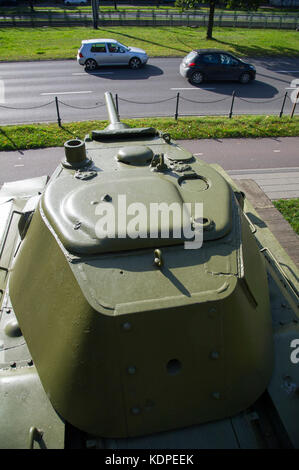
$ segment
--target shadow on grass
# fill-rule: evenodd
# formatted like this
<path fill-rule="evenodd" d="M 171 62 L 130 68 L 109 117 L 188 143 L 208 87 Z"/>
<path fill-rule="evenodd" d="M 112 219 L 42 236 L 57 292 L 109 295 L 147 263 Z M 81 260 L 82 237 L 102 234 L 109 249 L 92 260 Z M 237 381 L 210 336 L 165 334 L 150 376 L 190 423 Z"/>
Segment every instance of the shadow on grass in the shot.
<path fill-rule="evenodd" d="M 0 127 L 0 132 L 3 136 L 7 138 L 14 148 L 14 150 L 18 151 L 21 155 L 24 155 L 24 152 L 22 152 L 13 140 L 9 137 L 5 131 Z"/>
<path fill-rule="evenodd" d="M 294 57 L 299 56 L 297 47 L 293 47 L 295 48 L 280 46 L 275 46 L 271 45 L 263 47 L 254 45 L 243 45 L 231 42 L 224 41 L 213 37 L 213 42 L 219 44 L 223 44 L 232 48 L 236 54 L 239 54 L 243 56 L 254 57 L 267 57 L 267 61 L 269 56 L 287 56 Z"/>
<path fill-rule="evenodd" d="M 136 39 L 144 42 L 145 43 L 151 44 L 157 46 L 162 47 L 180 52 L 186 54 L 186 52 L 189 52 L 189 49 L 178 49 L 180 48 L 170 46 L 169 43 L 165 44 L 165 45 L 160 42 L 156 42 L 146 39 L 142 36 L 142 31 L 140 35 L 140 36 L 133 35 L 122 33 L 118 31 L 117 33 L 114 31 L 110 30 L 107 28 L 105 28 L 105 32 L 107 32 L 111 33 L 115 35 L 116 34 L 125 38 L 130 38 L 128 39 L 136 40 Z M 179 35 L 179 31 L 177 34 Z M 140 30 L 143 31 L 143 29 Z M 175 34 L 175 32 L 172 33 Z"/>
<path fill-rule="evenodd" d="M 59 128 L 61 129 L 72 137 L 78 139 L 80 139 L 80 137 L 76 134 L 68 129 L 62 125 L 60 125 Z"/>

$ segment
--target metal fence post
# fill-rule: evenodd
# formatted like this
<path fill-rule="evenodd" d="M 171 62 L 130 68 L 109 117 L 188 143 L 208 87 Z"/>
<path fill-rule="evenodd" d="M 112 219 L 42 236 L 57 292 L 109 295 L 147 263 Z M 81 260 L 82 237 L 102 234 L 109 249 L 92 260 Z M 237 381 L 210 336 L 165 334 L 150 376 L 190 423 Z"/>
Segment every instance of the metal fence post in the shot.
<path fill-rule="evenodd" d="M 281 109 L 279 115 L 280 119 L 282 117 L 284 109 L 286 98 L 288 94 L 288 92 L 286 92 L 284 96 L 284 97 Z"/>
<path fill-rule="evenodd" d="M 299 90 L 298 90 L 295 101 L 294 102 L 290 116 L 292 119 L 294 114 L 295 111 L 296 105 L 298 101 L 299 97 Z"/>
<path fill-rule="evenodd" d="M 178 119 L 178 115 L 179 103 L 179 98 L 180 94 L 178 91 L 177 95 L 176 104 L 175 119 L 176 120 Z"/>
<path fill-rule="evenodd" d="M 58 99 L 56 95 L 55 97 L 56 108 L 57 114 L 57 119 L 59 127 L 61 127 L 61 120 L 59 110 Z"/>
<path fill-rule="evenodd" d="M 232 98 L 230 110 L 229 114 L 229 118 L 232 118 L 233 111 L 233 107 L 235 98 L 235 92 L 236 94 L 235 89 L 232 94 Z"/>
<path fill-rule="evenodd" d="M 115 94 L 115 103 L 118 116 L 119 116 L 119 112 L 118 99 L 118 94 Z"/>

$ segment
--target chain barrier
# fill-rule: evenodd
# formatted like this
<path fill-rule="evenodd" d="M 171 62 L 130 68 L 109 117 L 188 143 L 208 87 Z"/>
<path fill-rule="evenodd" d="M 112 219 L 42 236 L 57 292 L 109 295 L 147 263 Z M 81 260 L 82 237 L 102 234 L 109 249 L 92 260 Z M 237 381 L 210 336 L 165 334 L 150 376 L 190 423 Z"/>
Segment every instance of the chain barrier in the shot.
<path fill-rule="evenodd" d="M 119 100 L 130 103 L 136 104 L 140 104 L 144 105 L 149 104 L 154 104 L 163 103 L 169 101 L 170 101 L 176 98 L 175 96 L 164 100 L 148 102 L 138 102 L 121 98 L 118 98 Z"/>
<path fill-rule="evenodd" d="M 54 103 L 54 100 L 53 100 L 49 102 L 48 103 L 32 107 L 28 107 L 24 108 L 20 107 L 13 107 L 7 106 L 0 104 L 0 107 L 7 109 L 22 110 L 30 110 L 44 107 L 49 105 L 50 104 Z"/>
<path fill-rule="evenodd" d="M 58 100 L 58 102 L 65 106 L 76 109 L 94 109 L 96 108 L 105 106 L 105 103 L 98 104 L 95 106 L 83 107 L 72 105 L 71 105 L 60 100 Z"/>
<path fill-rule="evenodd" d="M 237 98 L 245 102 L 251 103 L 262 104 L 266 103 L 273 102 L 280 100 L 284 97 L 282 96 L 281 96 L 268 100 L 260 101 L 256 101 L 248 100 L 244 98 L 242 98 L 238 96 Z"/>
<path fill-rule="evenodd" d="M 275 98 L 267 100 L 259 101 L 247 99 L 237 96 L 235 91 L 229 96 L 216 100 L 204 101 L 194 100 L 181 96 L 179 92 L 175 96 L 162 100 L 147 102 L 142 102 L 121 98 L 116 95 L 116 105 L 118 109 L 118 100 L 128 103 L 146 105 L 164 103 L 169 101 L 176 100 L 176 105 L 174 117 L 177 121 L 179 114 L 183 117 L 183 113 L 179 113 L 179 106 L 180 100 L 196 104 L 209 104 L 223 102 L 229 100 L 231 100 L 230 110 L 228 116 L 231 118 L 233 114 L 233 109 L 235 100 L 238 99 L 244 102 L 256 104 L 262 104 L 274 102 L 281 100 L 283 100 L 280 112 L 279 117 L 283 115 L 285 104 L 287 97 L 292 103 L 293 101 L 286 91 L 286 93 Z M 57 121 L 59 126 L 61 127 L 61 120 L 59 108 L 59 103 L 64 106 L 75 109 L 79 109 L 86 110 L 99 108 L 105 106 L 105 103 L 97 102 L 95 106 L 79 106 L 70 104 L 59 100 L 56 95 L 55 100 L 40 105 L 22 108 L 23 107 L 16 107 L 0 104 L 0 108 L 26 111 L 40 108 L 48 106 L 54 103 L 56 104 Z M 204 116 L 205 114 L 200 113 L 199 115 Z M 294 107 L 293 114 L 295 109 Z"/>
<path fill-rule="evenodd" d="M 231 98 L 230 96 L 228 97 L 223 98 L 218 100 L 206 101 L 201 101 L 191 100 L 186 98 L 182 96 L 180 96 L 181 99 L 188 102 L 196 103 L 200 104 L 209 103 L 215 103 L 219 102 L 224 101 Z"/>

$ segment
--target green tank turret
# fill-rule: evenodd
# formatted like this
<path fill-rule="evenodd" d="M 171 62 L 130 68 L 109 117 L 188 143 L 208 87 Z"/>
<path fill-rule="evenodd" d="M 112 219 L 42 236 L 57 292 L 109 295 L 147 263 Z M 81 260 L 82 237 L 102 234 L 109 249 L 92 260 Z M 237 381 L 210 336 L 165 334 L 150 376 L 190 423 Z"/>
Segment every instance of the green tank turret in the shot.
<path fill-rule="evenodd" d="M 253 210 L 243 194 L 221 169 L 208 165 L 177 145 L 169 135 L 152 128 L 132 128 L 120 122 L 111 94 L 105 93 L 110 124 L 103 131 L 92 131 L 84 140 L 72 139 L 65 143 L 65 157 L 50 179 L 40 178 L 4 185 L 0 192 L 1 227 L 0 238 L 0 287 L 1 303 L 0 332 L 0 382 L 1 412 L 0 448 L 51 447 L 140 447 L 150 438 L 159 447 L 209 448 L 230 447 L 238 441 L 240 447 L 265 447 L 264 432 L 253 425 L 257 408 L 276 437 L 271 446 L 299 447 L 299 433 L 297 427 L 299 365 L 290 360 L 290 342 L 299 338 L 297 290 L 293 280 L 281 280 L 265 246 L 264 232 L 254 227 L 248 215 Z M 286 304 L 288 320 L 282 330 L 277 328 L 282 303 Z"/>

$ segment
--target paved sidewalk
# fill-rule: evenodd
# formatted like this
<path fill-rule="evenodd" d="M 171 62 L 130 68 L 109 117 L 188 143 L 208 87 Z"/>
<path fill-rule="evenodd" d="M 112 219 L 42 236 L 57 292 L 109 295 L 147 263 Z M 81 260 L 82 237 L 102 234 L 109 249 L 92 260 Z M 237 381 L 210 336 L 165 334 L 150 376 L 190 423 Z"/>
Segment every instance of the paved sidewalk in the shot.
<path fill-rule="evenodd" d="M 246 170 L 231 170 L 227 173 L 234 179 L 251 179 L 255 181 L 266 195 L 272 200 L 284 198 L 299 198 L 299 167 L 291 168 L 258 169 Z"/>

